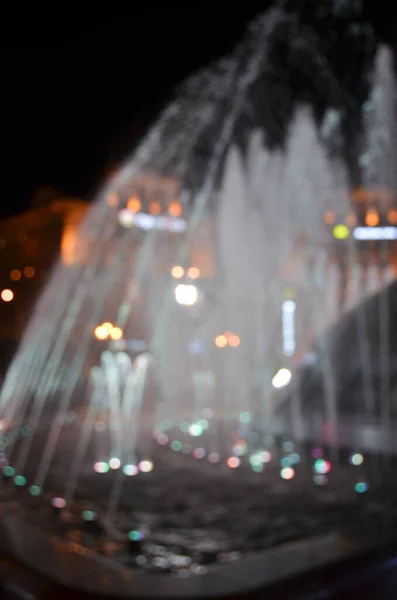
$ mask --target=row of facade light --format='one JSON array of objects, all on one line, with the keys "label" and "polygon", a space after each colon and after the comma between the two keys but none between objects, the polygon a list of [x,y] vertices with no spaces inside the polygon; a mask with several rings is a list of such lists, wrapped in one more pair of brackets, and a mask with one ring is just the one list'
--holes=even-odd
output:
[{"label": "row of facade light", "polygon": [[119,341],[123,336],[123,332],[121,328],[115,326],[109,322],[105,322],[95,327],[94,334],[97,340],[104,341],[110,339],[114,341]]},{"label": "row of facade light", "polygon": [[[15,269],[11,270],[10,275],[11,280],[15,282],[19,281],[23,275],[29,279],[33,278],[35,275],[35,270],[32,266],[28,266],[23,269],[23,273],[20,269]],[[0,297],[2,301],[7,303],[11,302],[14,298],[15,295],[12,289],[4,288],[0,293]]]},{"label": "row of facade light", "polygon": [[228,346],[232,348],[236,348],[240,345],[241,341],[239,336],[231,332],[227,331],[222,334],[216,336],[214,341],[217,348],[225,348]]},{"label": "row of facade light", "polygon": [[[380,224],[381,218],[379,211],[375,207],[371,207],[366,211],[365,218],[365,224],[369,227],[375,227]],[[358,216],[353,212],[349,212],[346,216],[343,223],[349,227],[353,227],[357,226],[358,222]],[[336,224],[336,216],[334,212],[330,211],[326,211],[323,217],[324,223],[331,226]],[[397,208],[390,208],[387,212],[387,221],[392,225],[397,225]]]},{"label": "row of facade light", "polygon": [[[142,203],[138,195],[132,195],[127,201],[126,206],[129,211],[135,214],[140,212],[142,208]],[[180,217],[183,212],[182,204],[177,200],[172,200],[168,205],[166,210],[169,216],[174,217]],[[151,200],[148,205],[148,213],[154,216],[160,216],[163,212],[163,205],[157,200]],[[119,197],[115,194],[110,194],[108,197],[107,202],[110,207],[117,208],[119,204]]]}]

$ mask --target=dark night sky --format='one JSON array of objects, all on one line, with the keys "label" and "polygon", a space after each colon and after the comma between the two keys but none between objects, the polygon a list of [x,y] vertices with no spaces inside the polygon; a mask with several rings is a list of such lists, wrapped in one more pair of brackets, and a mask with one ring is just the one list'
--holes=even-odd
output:
[{"label": "dark night sky", "polygon": [[[229,4],[225,15],[223,3],[203,3],[193,7],[181,3],[146,5],[135,9],[129,2],[121,13],[108,12],[83,15],[58,9],[52,14],[26,14],[9,17],[3,25],[6,31],[0,42],[2,85],[0,105],[2,160],[2,184],[0,214],[7,215],[25,208],[35,188],[42,184],[51,184],[70,194],[90,194],[100,180],[104,167],[125,154],[171,94],[175,85],[190,73],[231,49],[239,38],[248,20],[269,4],[270,0],[259,2]],[[377,2],[373,14],[381,29],[388,28],[384,8]]]}]

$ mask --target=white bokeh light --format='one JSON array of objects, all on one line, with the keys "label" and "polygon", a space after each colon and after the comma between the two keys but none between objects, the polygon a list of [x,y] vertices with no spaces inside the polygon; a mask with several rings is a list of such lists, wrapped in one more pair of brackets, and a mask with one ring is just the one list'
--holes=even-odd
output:
[{"label": "white bokeh light", "polygon": [[189,306],[196,304],[198,297],[198,292],[197,287],[193,285],[179,284],[175,289],[175,298],[178,304]]}]

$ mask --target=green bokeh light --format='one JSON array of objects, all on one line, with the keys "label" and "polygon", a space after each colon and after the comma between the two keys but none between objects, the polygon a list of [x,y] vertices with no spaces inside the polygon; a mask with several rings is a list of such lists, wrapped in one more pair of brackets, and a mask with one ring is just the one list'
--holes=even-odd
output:
[{"label": "green bokeh light", "polygon": [[183,444],[179,441],[173,441],[171,445],[171,449],[176,452],[182,450]]},{"label": "green bokeh light", "polygon": [[96,518],[96,513],[92,511],[88,510],[87,510],[83,512],[82,516],[85,521],[90,522],[94,521]]},{"label": "green bokeh light", "polygon": [[240,422],[246,424],[250,423],[251,419],[251,417],[250,413],[246,412],[241,412],[240,417]]},{"label": "green bokeh light", "polygon": [[14,482],[16,486],[21,487],[25,486],[27,482],[26,478],[24,476],[20,475],[16,475],[14,478]]},{"label": "green bokeh light", "polygon": [[133,530],[129,532],[128,536],[130,541],[134,541],[136,542],[141,541],[143,537],[142,533],[136,530]]}]

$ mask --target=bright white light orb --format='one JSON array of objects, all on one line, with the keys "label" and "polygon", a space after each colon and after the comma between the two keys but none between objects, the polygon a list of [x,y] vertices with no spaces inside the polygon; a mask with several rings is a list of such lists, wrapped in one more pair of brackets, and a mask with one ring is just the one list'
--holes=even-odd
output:
[{"label": "bright white light orb", "polygon": [[139,470],[137,466],[130,464],[123,466],[123,473],[128,476],[134,476],[138,474]]},{"label": "bright white light orb", "polygon": [[152,471],[154,467],[153,462],[149,460],[144,460],[139,463],[139,470],[144,473],[148,473]]},{"label": "bright white light orb", "polygon": [[109,460],[109,465],[110,469],[114,470],[118,470],[119,469],[121,465],[121,461],[118,458],[114,457]]},{"label": "bright white light orb", "polygon": [[290,383],[292,376],[292,375],[291,371],[285,368],[283,368],[278,371],[274,377],[273,376],[272,384],[274,388],[278,389],[282,388],[286,386]]},{"label": "bright white light orb", "polygon": [[121,226],[125,228],[130,228],[133,226],[134,222],[134,213],[128,209],[124,209],[119,212],[118,219]]},{"label": "bright white light orb", "polygon": [[193,285],[179,284],[175,289],[175,298],[178,304],[186,306],[193,306],[197,302],[198,296],[198,292],[197,287]]}]

